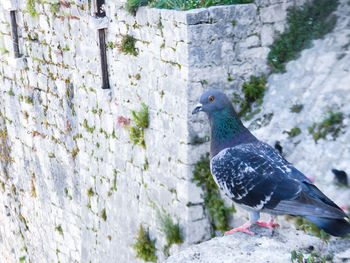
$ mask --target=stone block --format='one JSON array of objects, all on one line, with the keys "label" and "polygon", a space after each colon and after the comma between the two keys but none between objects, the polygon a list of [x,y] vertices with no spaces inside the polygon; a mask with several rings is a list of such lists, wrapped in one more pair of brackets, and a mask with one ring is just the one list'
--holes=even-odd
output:
[{"label": "stone block", "polygon": [[209,12],[207,9],[201,8],[203,9],[196,9],[190,10],[186,12],[186,24],[189,25],[193,25],[209,23]]},{"label": "stone block", "polygon": [[260,9],[261,19],[262,22],[265,23],[273,23],[283,21],[287,20],[286,19],[286,9],[292,4],[286,3],[282,3],[284,4],[279,4],[273,5],[266,7]]}]

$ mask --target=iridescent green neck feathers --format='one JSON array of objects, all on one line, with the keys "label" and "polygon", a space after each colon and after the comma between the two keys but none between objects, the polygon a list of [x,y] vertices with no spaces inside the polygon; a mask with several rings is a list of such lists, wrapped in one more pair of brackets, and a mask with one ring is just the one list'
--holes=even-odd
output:
[{"label": "iridescent green neck feathers", "polygon": [[225,141],[234,137],[240,133],[244,128],[244,127],[238,117],[232,112],[226,109],[222,109],[224,110],[217,112],[213,112],[210,117],[210,121],[212,130],[212,139],[217,140],[217,142],[220,142]]}]

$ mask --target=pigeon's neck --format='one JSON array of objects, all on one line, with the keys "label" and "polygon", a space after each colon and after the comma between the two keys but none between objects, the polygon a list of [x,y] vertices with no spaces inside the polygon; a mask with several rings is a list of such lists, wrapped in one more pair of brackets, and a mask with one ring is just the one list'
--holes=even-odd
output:
[{"label": "pigeon's neck", "polygon": [[236,114],[232,109],[225,109],[219,112],[215,112],[209,115],[209,119],[211,127],[211,157],[213,157],[222,150],[228,147],[232,147],[239,144],[244,143],[250,142],[256,140],[256,139],[243,125]]}]

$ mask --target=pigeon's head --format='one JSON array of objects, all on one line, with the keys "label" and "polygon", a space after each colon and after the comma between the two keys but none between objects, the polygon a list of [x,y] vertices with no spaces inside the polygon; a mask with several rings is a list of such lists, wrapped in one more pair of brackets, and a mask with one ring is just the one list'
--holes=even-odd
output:
[{"label": "pigeon's head", "polygon": [[232,104],[228,98],[225,94],[217,90],[209,90],[202,94],[202,95],[199,102],[196,106],[194,110],[193,109],[192,114],[196,114],[200,111],[202,111],[210,115],[215,112],[218,112],[223,110],[224,109],[233,109]]}]

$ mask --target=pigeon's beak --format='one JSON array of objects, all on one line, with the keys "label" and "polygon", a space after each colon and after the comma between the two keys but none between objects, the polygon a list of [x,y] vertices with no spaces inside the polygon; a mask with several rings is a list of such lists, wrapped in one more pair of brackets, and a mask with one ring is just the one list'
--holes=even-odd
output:
[{"label": "pigeon's beak", "polygon": [[200,102],[199,105],[198,103],[192,112],[192,114],[195,114],[199,112],[200,111],[202,111],[202,105]]}]

